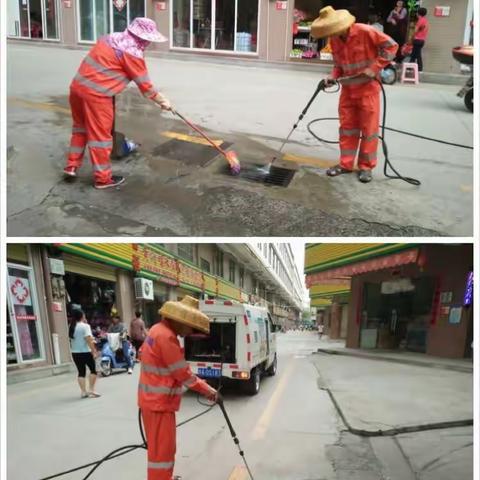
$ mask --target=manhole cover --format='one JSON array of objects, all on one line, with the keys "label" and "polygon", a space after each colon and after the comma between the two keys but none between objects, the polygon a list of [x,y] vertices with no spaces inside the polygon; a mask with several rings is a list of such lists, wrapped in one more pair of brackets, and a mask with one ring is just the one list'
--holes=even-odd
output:
[{"label": "manhole cover", "polygon": [[[153,150],[153,155],[165,157],[169,159],[181,161],[187,164],[197,165],[202,167],[219,155],[219,152],[210,146],[194,143],[176,139],[172,139],[160,145]],[[225,142],[221,146],[222,149],[226,149],[233,144]]]}]

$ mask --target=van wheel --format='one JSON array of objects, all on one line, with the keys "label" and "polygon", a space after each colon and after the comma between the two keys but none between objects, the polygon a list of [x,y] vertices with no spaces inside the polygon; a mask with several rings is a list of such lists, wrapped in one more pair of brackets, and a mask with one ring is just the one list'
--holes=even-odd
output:
[{"label": "van wheel", "polygon": [[274,361],[273,361],[271,366],[266,371],[269,376],[275,376],[275,375],[277,371],[277,356],[275,353]]},{"label": "van wheel", "polygon": [[260,389],[260,385],[261,373],[259,368],[255,368],[251,371],[251,375],[250,378],[246,384],[246,392],[250,395],[257,395]]}]

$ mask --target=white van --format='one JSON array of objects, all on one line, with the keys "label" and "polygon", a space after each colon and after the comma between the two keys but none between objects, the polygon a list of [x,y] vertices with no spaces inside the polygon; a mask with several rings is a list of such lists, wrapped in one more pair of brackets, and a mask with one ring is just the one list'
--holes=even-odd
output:
[{"label": "white van", "polygon": [[195,334],[185,338],[185,356],[195,374],[202,378],[211,379],[229,378],[237,380],[243,383],[248,393],[254,395],[259,392],[261,376],[265,373],[272,376],[276,374],[277,366],[276,333],[277,327],[273,323],[267,308],[230,301],[216,300],[202,300],[199,309],[210,318],[210,335]]}]

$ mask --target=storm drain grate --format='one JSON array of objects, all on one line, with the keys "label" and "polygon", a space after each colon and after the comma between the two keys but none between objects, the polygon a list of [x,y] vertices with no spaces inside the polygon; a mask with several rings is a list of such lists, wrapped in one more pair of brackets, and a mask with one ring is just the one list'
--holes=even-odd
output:
[{"label": "storm drain grate", "polygon": [[[155,148],[152,153],[155,156],[159,156],[174,160],[182,161],[187,164],[197,165],[203,167],[219,155],[219,152],[209,145],[205,145],[176,139],[173,139],[163,143]],[[231,143],[224,142],[221,146],[221,148],[225,149],[231,146]]]},{"label": "storm drain grate", "polygon": [[247,180],[274,186],[288,187],[291,182],[292,181],[297,170],[297,166],[288,162],[281,162],[282,166],[272,165],[271,164],[270,169],[268,165],[248,165],[242,164],[242,168],[239,177]]}]

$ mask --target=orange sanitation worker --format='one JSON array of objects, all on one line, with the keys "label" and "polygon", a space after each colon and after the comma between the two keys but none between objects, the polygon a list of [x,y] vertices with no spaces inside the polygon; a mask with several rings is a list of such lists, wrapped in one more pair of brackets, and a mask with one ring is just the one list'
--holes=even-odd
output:
[{"label": "orange sanitation worker", "polygon": [[150,19],[137,17],[124,32],[115,33],[102,37],[90,51],[84,59],[70,86],[70,101],[73,123],[70,148],[64,175],[68,177],[75,177],[87,150],[89,154],[94,173],[94,187],[101,189],[114,187],[124,182],[124,178],[120,176],[112,176],[110,157],[113,145],[114,101],[115,96],[122,92],[132,80],[145,97],[155,102],[164,110],[172,110],[169,101],[155,89],[149,77],[144,57],[144,50],[153,42],[162,42],[168,40],[156,28],[155,22]]},{"label": "orange sanitation worker", "polygon": [[353,171],[358,152],[359,181],[366,183],[372,180],[372,169],[376,166],[379,132],[380,100],[380,86],[377,81],[380,71],[394,59],[399,45],[387,35],[366,24],[355,23],[355,18],[346,10],[335,10],[331,7],[326,7],[320,10],[320,16],[312,23],[312,36],[319,38],[330,37],[334,66],[332,73],[327,79],[329,84],[339,81],[342,85],[339,107],[340,127],[339,135],[340,141],[340,163],[327,170],[327,175],[335,176]]},{"label": "orange sanitation worker", "polygon": [[138,389],[138,405],[142,413],[148,447],[148,480],[174,480],[180,477],[172,477],[173,473],[176,449],[176,431],[175,412],[179,410],[182,392],[184,387],[191,389],[214,401],[218,401],[218,393],[204,381],[194,375],[185,359],[183,351],[176,336],[185,336],[197,331],[209,334],[209,318],[198,309],[198,300],[187,295],[181,302],[167,301],[159,311],[162,320],[151,328],[141,348],[141,371]]}]

